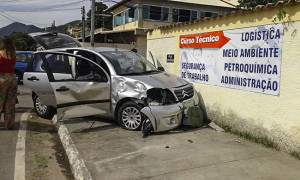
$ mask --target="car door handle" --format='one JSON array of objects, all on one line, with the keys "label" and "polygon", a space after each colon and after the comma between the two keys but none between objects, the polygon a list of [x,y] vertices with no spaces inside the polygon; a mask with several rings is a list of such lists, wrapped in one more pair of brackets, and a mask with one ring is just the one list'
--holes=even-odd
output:
[{"label": "car door handle", "polygon": [[33,76],[34,77],[27,78],[27,80],[32,81],[39,81],[39,79],[37,77]]},{"label": "car door handle", "polygon": [[63,86],[58,89],[55,90],[58,92],[68,91],[70,89],[64,86]]}]

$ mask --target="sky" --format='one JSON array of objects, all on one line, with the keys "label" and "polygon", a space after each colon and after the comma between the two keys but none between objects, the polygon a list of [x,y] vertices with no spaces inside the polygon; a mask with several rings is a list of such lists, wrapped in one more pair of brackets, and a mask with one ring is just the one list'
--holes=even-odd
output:
[{"label": "sky", "polygon": [[[0,0],[0,28],[8,25],[14,22],[19,22],[28,25],[34,25],[41,28],[50,27],[54,20],[56,26],[62,25],[75,20],[82,20],[81,7],[85,6],[86,13],[91,9],[91,0]],[[109,7],[115,4],[112,0],[96,0],[96,2],[103,2]]]}]

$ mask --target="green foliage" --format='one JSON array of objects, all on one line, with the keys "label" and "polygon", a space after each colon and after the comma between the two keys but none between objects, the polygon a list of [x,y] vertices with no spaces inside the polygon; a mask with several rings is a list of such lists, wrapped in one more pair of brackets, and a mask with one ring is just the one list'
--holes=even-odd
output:
[{"label": "green foliage", "polygon": [[[239,9],[254,9],[256,6],[261,5],[267,5],[269,3],[277,3],[279,1],[283,1],[285,3],[289,0],[238,0],[239,5],[236,7]],[[283,5],[279,7],[279,11],[277,15],[278,16],[273,19],[273,23],[276,23],[277,20],[281,21],[282,20],[286,17],[286,10]]]},{"label": "green foliage", "polygon": [[278,16],[273,19],[273,23],[276,23],[277,20],[281,21],[282,20],[286,17],[286,8],[285,10],[284,6],[281,6],[279,9],[279,13],[276,15]]},{"label": "green foliage", "polygon": [[[103,27],[108,29],[112,29],[112,17],[104,17],[99,15],[95,15],[95,29]],[[104,12],[103,11],[108,8],[106,5],[101,2],[95,2],[96,10],[95,9],[95,14],[104,14]],[[87,17],[86,22],[88,27],[92,26],[91,25],[91,10],[89,10],[88,14],[87,12]]]},{"label": "green foliage", "polygon": [[281,0],[238,0],[239,6],[238,4],[237,8],[242,9],[250,9],[248,8],[252,9],[259,5],[265,5],[269,3],[276,3]]},{"label": "green foliage", "polygon": [[34,39],[29,36],[25,33],[19,32],[14,32],[9,35],[14,41],[16,46],[16,50],[19,51],[36,51],[37,45],[37,44]]}]

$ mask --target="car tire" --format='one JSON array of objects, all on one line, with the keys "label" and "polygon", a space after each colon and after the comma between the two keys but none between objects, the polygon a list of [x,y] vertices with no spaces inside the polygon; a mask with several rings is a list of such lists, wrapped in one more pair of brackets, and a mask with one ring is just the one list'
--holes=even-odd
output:
[{"label": "car tire", "polygon": [[22,77],[20,72],[16,71],[15,70],[14,74],[17,79],[18,85],[22,84],[21,83]]},{"label": "car tire", "polygon": [[144,119],[144,117],[143,112],[142,114],[140,110],[143,108],[141,106],[131,101],[125,103],[119,108],[118,115],[118,121],[119,123],[124,129],[133,131],[138,130],[140,130]]},{"label": "car tire", "polygon": [[38,115],[39,116],[46,119],[52,119],[54,115],[56,112],[55,108],[54,108],[50,106],[43,105],[40,100],[38,96],[35,96],[33,100],[34,106],[34,108],[35,110]]}]

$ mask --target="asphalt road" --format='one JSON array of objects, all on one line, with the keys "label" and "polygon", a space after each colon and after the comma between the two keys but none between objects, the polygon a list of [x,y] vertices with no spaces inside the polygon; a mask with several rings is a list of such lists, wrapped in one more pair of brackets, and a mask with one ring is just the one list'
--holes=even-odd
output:
[{"label": "asphalt road", "polygon": [[69,164],[65,155],[64,150],[58,137],[56,129],[51,120],[48,120],[37,117],[33,110],[33,103],[31,99],[31,91],[22,85],[19,85],[18,96],[19,104],[16,105],[16,119],[14,130],[6,131],[3,128],[4,124],[3,116],[0,122],[0,180],[10,180],[17,179],[15,180],[36,179],[55,179],[64,180],[73,179]]},{"label": "asphalt road", "polygon": [[22,114],[28,112],[32,109],[33,105],[29,95],[30,95],[30,91],[22,86],[19,86],[19,93],[18,98],[20,103],[16,105],[16,115],[15,130],[8,131],[4,131],[3,128],[4,125],[3,114],[0,123],[0,150],[1,154],[0,159],[0,179],[6,180],[10,180],[14,179],[15,168],[16,150],[16,146],[18,138],[18,130],[20,126],[20,121]]}]

